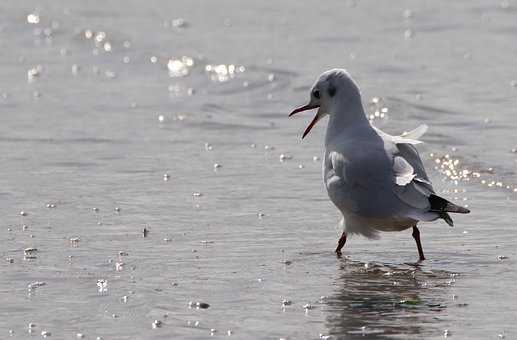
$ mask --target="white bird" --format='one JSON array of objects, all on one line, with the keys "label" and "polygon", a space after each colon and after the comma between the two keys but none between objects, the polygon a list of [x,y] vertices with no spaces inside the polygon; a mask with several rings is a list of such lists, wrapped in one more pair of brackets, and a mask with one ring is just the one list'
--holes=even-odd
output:
[{"label": "white bird", "polygon": [[440,218],[452,227],[453,222],[448,213],[469,213],[469,210],[454,204],[436,194],[428,177],[421,159],[414,145],[421,143],[417,139],[426,132],[427,126],[423,125],[403,136],[392,136],[371,125],[364,112],[359,87],[344,69],[333,69],[323,73],[312,87],[308,104],[294,110],[290,116],[303,111],[318,108],[317,114],[303,133],[303,139],[318,121],[325,116],[329,116],[325,139],[325,152],[323,160],[323,180],[330,199],[343,215],[342,221],[343,231],[335,252],[340,255],[348,234],[358,234],[371,238],[376,238],[379,231],[400,231],[411,228],[417,245],[420,261],[425,259],[420,240],[420,233],[416,223],[420,221],[433,221]]}]

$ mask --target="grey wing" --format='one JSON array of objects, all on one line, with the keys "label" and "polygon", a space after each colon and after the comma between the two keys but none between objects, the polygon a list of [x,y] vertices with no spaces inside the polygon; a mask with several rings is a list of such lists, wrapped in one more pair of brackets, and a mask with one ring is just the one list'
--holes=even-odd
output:
[{"label": "grey wing", "polygon": [[396,149],[393,155],[394,159],[393,167],[395,179],[394,190],[400,200],[410,207],[427,212],[430,207],[429,196],[435,192],[425,170],[424,166],[416,149],[413,145],[404,143],[396,144]]}]

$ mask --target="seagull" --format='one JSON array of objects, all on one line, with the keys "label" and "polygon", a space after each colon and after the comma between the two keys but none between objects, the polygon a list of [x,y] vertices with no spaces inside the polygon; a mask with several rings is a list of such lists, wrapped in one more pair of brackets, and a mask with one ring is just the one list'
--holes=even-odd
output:
[{"label": "seagull", "polygon": [[454,225],[449,213],[470,213],[468,209],[457,205],[437,195],[426,173],[423,163],[415,146],[421,143],[418,139],[426,132],[427,126],[423,125],[401,136],[392,136],[371,125],[365,114],[361,99],[360,88],[345,69],[332,69],[321,74],[311,89],[309,103],[292,111],[291,116],[300,112],[318,108],[317,113],[304,132],[302,138],[306,136],[319,120],[326,116],[329,117],[325,138],[325,148],[323,160],[323,181],[330,199],[343,215],[340,225],[344,228],[335,251],[339,257],[349,235],[358,234],[370,238],[377,238],[379,232],[400,231],[412,228],[412,235],[416,243],[420,261],[425,260],[417,224],[421,221],[431,221],[442,219],[450,226]]}]

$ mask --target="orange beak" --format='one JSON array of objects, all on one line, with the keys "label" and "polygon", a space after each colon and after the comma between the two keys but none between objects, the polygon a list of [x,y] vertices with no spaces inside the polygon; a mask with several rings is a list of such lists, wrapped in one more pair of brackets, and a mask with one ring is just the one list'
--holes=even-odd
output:
[{"label": "orange beak", "polygon": [[[318,112],[305,130],[302,136],[302,140],[306,136],[317,122],[321,119],[321,116]],[[319,107],[319,105],[314,105],[308,104],[306,105],[298,108],[292,111],[289,115],[290,118],[294,114],[308,110],[314,109]]]}]

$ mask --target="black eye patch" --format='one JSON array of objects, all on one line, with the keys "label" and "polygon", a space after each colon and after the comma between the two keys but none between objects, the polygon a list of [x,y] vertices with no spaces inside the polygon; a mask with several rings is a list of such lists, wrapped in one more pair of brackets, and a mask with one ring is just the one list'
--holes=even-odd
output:
[{"label": "black eye patch", "polygon": [[330,97],[333,97],[336,93],[336,88],[334,86],[330,85],[328,88],[328,92]]},{"label": "black eye patch", "polygon": [[314,97],[318,99],[320,99],[320,94],[319,90],[315,90],[313,93]]}]

